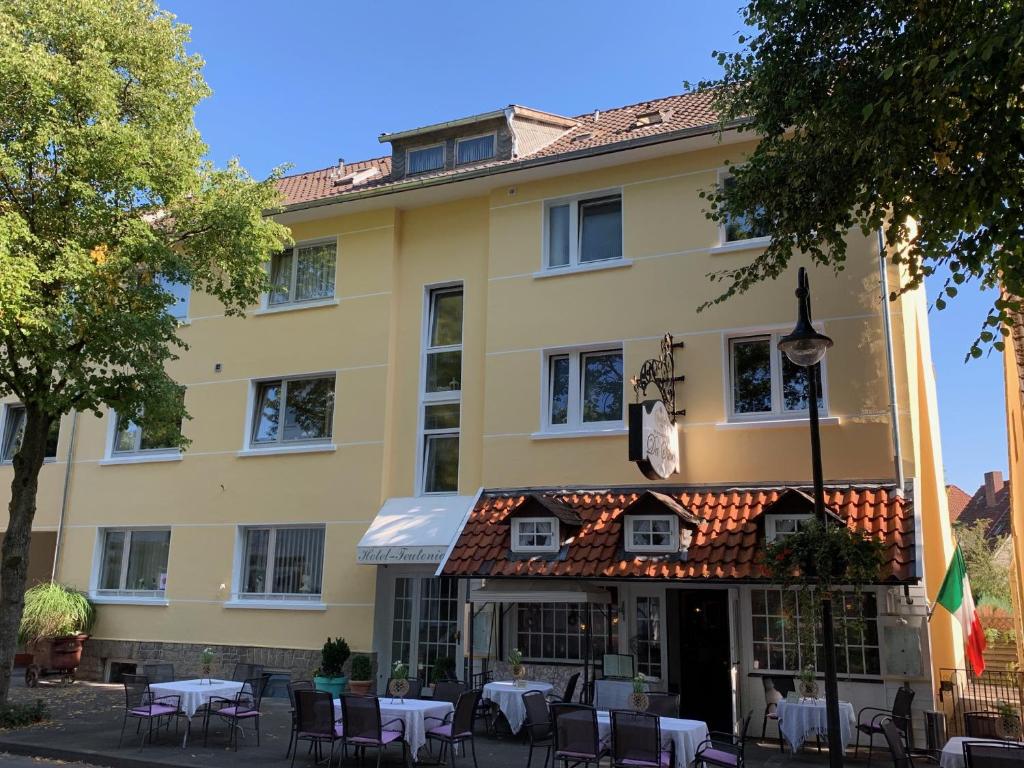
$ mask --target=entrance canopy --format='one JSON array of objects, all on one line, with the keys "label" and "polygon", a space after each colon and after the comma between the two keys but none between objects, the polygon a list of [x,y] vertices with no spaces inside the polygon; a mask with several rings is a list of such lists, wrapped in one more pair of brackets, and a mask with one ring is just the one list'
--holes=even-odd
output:
[{"label": "entrance canopy", "polygon": [[474,604],[495,603],[575,603],[606,604],[610,603],[610,595],[605,589],[568,582],[551,583],[540,580],[524,580],[504,581],[488,580],[482,586],[471,589],[469,601]]},{"label": "entrance canopy", "polygon": [[357,546],[357,562],[370,565],[440,563],[454,538],[462,526],[475,500],[474,496],[446,496],[442,497],[424,497],[392,498],[386,501]]}]

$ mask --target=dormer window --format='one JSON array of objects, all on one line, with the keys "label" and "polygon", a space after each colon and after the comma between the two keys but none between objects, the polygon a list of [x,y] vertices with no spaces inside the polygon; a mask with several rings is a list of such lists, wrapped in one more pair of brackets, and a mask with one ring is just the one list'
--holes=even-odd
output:
[{"label": "dormer window", "polygon": [[766,515],[765,522],[765,536],[767,542],[781,540],[801,530],[814,515],[808,514],[801,515]]},{"label": "dormer window", "polygon": [[456,142],[456,160],[458,164],[465,164],[483,161],[495,157],[496,134],[491,133],[485,135],[461,139]]},{"label": "dormer window", "polygon": [[517,552],[557,552],[560,546],[558,536],[559,528],[557,519],[553,517],[522,517],[512,520],[512,551]]},{"label": "dormer window", "polygon": [[443,143],[430,146],[407,150],[407,173],[412,174],[427,172],[444,168],[445,163],[445,146]]},{"label": "dormer window", "polygon": [[680,540],[679,531],[679,520],[678,516],[658,515],[654,516],[630,515],[625,519],[625,549],[629,552],[640,552],[657,553],[678,552]]}]

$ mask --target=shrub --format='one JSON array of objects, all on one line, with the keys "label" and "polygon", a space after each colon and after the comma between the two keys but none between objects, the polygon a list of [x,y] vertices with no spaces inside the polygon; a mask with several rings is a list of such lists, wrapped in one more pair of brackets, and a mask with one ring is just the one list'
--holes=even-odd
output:
[{"label": "shrub", "polygon": [[61,637],[90,631],[95,619],[95,608],[86,595],[70,587],[53,582],[36,585],[25,592],[24,609],[19,632],[19,642],[30,644],[46,638]]},{"label": "shrub", "polygon": [[372,676],[372,665],[369,657],[361,654],[352,657],[351,670],[351,679],[354,681],[369,681]]},{"label": "shrub", "polygon": [[332,640],[329,636],[322,649],[322,655],[321,664],[318,674],[324,677],[340,677],[343,673],[343,667],[350,655],[350,649],[346,641],[342,637]]},{"label": "shrub", "polygon": [[9,703],[0,707],[0,728],[17,728],[35,724],[47,719],[48,713],[41,699],[37,699],[34,703],[29,704],[15,703]]},{"label": "shrub", "polygon": [[431,675],[431,682],[436,683],[454,677],[455,667],[455,660],[447,656],[442,656],[437,658],[434,664]]}]

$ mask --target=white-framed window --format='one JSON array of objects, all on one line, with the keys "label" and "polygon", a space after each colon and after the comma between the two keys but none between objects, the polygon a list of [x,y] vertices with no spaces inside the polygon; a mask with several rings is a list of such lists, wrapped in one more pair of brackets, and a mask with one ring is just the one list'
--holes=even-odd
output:
[{"label": "white-framed window", "polygon": [[[778,342],[783,333],[765,333],[728,338],[729,400],[730,419],[737,420],[784,418],[808,413],[808,369],[794,364],[778,348]],[[818,397],[819,416],[827,415],[825,392],[825,367],[820,363],[821,385]]]},{"label": "white-framed window", "polygon": [[[461,626],[463,619],[462,610],[465,586],[460,580],[452,577],[416,576],[410,574],[394,577],[394,591],[390,664],[381,669],[391,670],[395,662],[401,661],[409,665],[410,675],[423,680],[434,680],[434,668],[440,665],[451,669],[455,659],[462,653]],[[457,665],[455,670],[461,678],[461,670]]]},{"label": "white-framed window", "polygon": [[621,427],[623,422],[623,354],[622,347],[575,350],[559,350],[548,353],[545,360],[546,368],[544,380],[545,393],[542,423],[545,431],[605,430]]},{"label": "white-framed window", "polygon": [[[755,221],[753,216],[745,214],[737,216],[729,216],[720,223],[720,235],[722,244],[754,240],[766,239],[769,235],[767,227]],[[724,172],[719,175],[720,186],[727,189],[735,184],[735,178],[730,174]]]},{"label": "white-framed window", "polygon": [[[27,414],[25,407],[21,404],[13,403],[3,407],[2,442],[0,446],[0,463],[11,463],[20,449],[24,436]],[[51,424],[47,437],[45,458],[51,460],[56,459],[60,427],[60,419],[55,419]]]},{"label": "white-framed window", "polygon": [[678,552],[680,543],[679,528],[679,521],[677,517],[669,515],[626,515],[625,520],[625,550],[631,552]]},{"label": "white-framed window", "polygon": [[662,675],[661,630],[661,598],[657,596],[637,596],[635,600],[635,628],[636,636],[635,647],[637,659],[637,671],[650,678],[660,679]]},{"label": "white-framed window", "polygon": [[445,164],[445,143],[407,150],[406,162],[407,174],[416,174],[444,168]]},{"label": "white-framed window", "polygon": [[592,606],[589,612],[590,626],[589,631],[594,648],[589,655],[586,650],[588,609],[586,604],[564,603],[517,603],[516,608],[515,646],[522,651],[525,660],[533,661],[578,662],[585,658],[600,659],[606,653],[615,653],[617,649],[617,632],[609,632],[608,623],[603,606]]},{"label": "white-framed window", "polygon": [[100,531],[100,554],[95,593],[102,596],[119,596],[160,598],[164,596],[167,582],[168,560],[171,533],[171,529],[131,528],[107,528]]},{"label": "white-framed window", "polygon": [[301,243],[272,256],[270,271],[271,288],[267,301],[269,308],[332,299],[335,295],[335,279],[337,256],[337,240],[326,240],[317,242]]},{"label": "white-framed window", "polygon": [[765,539],[769,542],[784,538],[797,532],[805,526],[809,520],[814,519],[811,514],[794,515],[768,514],[765,518]]},{"label": "white-framed window", "polygon": [[418,485],[421,493],[456,493],[458,485],[461,397],[463,313],[463,288],[461,284],[428,289],[422,366],[421,425]]},{"label": "white-framed window", "polygon": [[523,517],[512,519],[512,550],[516,552],[557,552],[560,548],[558,520],[553,517]]},{"label": "white-framed window", "polygon": [[110,453],[112,457],[135,455],[175,454],[181,452],[175,440],[180,434],[180,424],[164,429],[153,427],[146,429],[124,415],[111,411],[111,416],[114,421],[114,425]]},{"label": "white-framed window", "polygon": [[546,269],[565,269],[594,263],[623,259],[622,192],[609,192],[557,200],[546,201],[544,212],[544,265]]},{"label": "white-framed window", "polygon": [[190,286],[186,283],[182,283],[174,281],[160,275],[157,279],[157,283],[161,289],[173,297],[174,302],[167,307],[167,313],[174,318],[181,320],[187,320],[188,316],[191,290]]},{"label": "white-framed window", "polygon": [[237,595],[238,599],[281,600],[320,600],[322,592],[325,526],[253,526],[240,529],[241,560]]},{"label": "white-framed window", "polygon": [[496,133],[492,133],[484,135],[459,139],[456,143],[456,164],[465,164],[483,161],[494,157],[496,152]]},{"label": "white-framed window", "polygon": [[332,438],[335,391],[335,374],[319,374],[255,381],[253,385],[253,411],[251,421],[249,447],[255,449],[291,445],[329,443]]}]

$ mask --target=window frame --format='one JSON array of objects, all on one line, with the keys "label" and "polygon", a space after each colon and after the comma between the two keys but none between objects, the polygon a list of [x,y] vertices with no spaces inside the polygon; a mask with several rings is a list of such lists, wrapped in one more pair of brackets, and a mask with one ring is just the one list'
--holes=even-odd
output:
[{"label": "window frame", "polygon": [[[315,373],[269,377],[250,380],[244,451],[252,453],[262,451],[275,452],[287,450],[291,447],[320,446],[330,446],[334,444],[334,424],[338,394],[338,371],[324,371]],[[330,414],[327,423],[331,432],[327,437],[296,440],[284,440],[284,428],[279,428],[277,438],[273,441],[255,441],[254,436],[257,430],[257,412],[259,391],[262,385],[278,382],[281,387],[281,407],[282,413],[287,406],[287,383],[292,382],[333,378],[334,383]]]},{"label": "window frame", "polygon": [[[557,553],[561,547],[561,536],[559,520],[552,516],[525,516],[512,519],[511,540],[511,548],[513,552],[528,553]],[[548,523],[552,524],[551,545],[520,545],[520,536],[524,533],[521,529],[524,523],[534,524],[541,523]],[[540,535],[535,530],[528,535]]]},{"label": "window frame", "polygon": [[[542,238],[542,272],[553,273],[592,269],[625,262],[625,207],[622,187],[583,193],[545,200],[543,207]],[[595,260],[580,260],[582,231],[580,227],[580,210],[584,203],[593,203],[617,196],[620,206],[620,227],[621,239],[618,257]],[[550,248],[551,210],[568,204],[569,210],[569,262],[563,265],[552,265]]]},{"label": "window frame", "polygon": [[[262,603],[285,605],[289,603],[300,603],[313,605],[322,604],[327,558],[327,523],[312,524],[308,523],[286,524],[267,523],[269,524],[250,524],[238,526],[236,538],[236,554],[233,575],[234,580],[230,602],[238,604],[258,604]],[[320,591],[315,593],[293,593],[247,592],[243,591],[245,583],[245,554],[247,543],[247,536],[250,531],[265,530],[269,531],[267,550],[266,567],[264,573],[265,584],[272,585],[274,573],[273,568],[277,531],[282,529],[317,530],[324,531],[321,541],[320,566]]]},{"label": "window frame", "polygon": [[[719,248],[753,248],[765,246],[769,244],[771,240],[771,236],[754,236],[746,238],[734,239],[728,239],[728,222],[724,220],[718,223],[718,234]],[[717,175],[717,189],[722,191],[728,179],[735,175],[727,169],[719,169]]]},{"label": "window frame", "polygon": [[114,408],[110,408],[108,412],[109,425],[108,430],[107,448],[105,460],[114,462],[127,461],[138,458],[181,457],[181,447],[174,446],[170,447],[141,448],[144,430],[141,426],[137,425],[138,429],[137,435],[134,440],[134,447],[130,450],[123,451],[117,449],[119,430],[121,415]]},{"label": "window frame", "polygon": [[[456,166],[464,166],[487,161],[493,159],[497,156],[497,131],[489,132],[456,138],[454,155]],[[459,148],[462,143],[486,137],[492,137],[492,151],[490,155],[479,160],[459,161]]]},{"label": "window frame", "polygon": [[[632,597],[630,601],[632,612],[630,618],[630,635],[636,637],[638,643],[644,643],[652,652],[657,648],[658,665],[662,675],[656,676],[645,672],[648,682],[659,682],[666,677],[668,656],[667,651],[667,590],[638,590]],[[658,615],[656,621],[649,616],[645,620],[651,625],[657,624],[657,640],[640,638],[639,615],[641,601],[656,601]],[[641,662],[638,652],[635,656],[636,671],[641,672]]]},{"label": "window frame", "polygon": [[[0,466],[13,464],[14,453],[10,458],[6,458],[7,450],[8,432],[12,413],[16,411],[26,411],[27,419],[27,409],[21,402],[13,401],[2,404],[2,414],[0,414]],[[57,444],[54,450],[54,456],[44,456],[44,463],[53,463],[58,460],[59,452],[60,428],[61,419],[57,419],[53,422],[57,425]]]},{"label": "window frame", "polygon": [[[166,582],[164,589],[150,590],[131,590],[125,588],[131,551],[131,542],[132,534],[138,532],[166,532],[168,536],[168,553],[165,568],[165,582],[169,581],[170,549],[173,530],[171,526],[109,526],[98,528],[94,560],[90,597],[98,598],[101,602],[105,599],[121,599],[162,602],[166,600]],[[119,533],[125,534],[125,542],[123,547],[119,579],[120,586],[116,589],[102,589],[101,586],[106,552],[105,547],[108,533]]]},{"label": "window frame", "polygon": [[[337,301],[338,277],[339,238],[335,236],[318,238],[300,241],[274,255],[284,254],[287,250],[291,252],[291,272],[288,287],[288,300],[273,302],[274,290],[270,290],[263,296],[262,307],[263,312],[284,310],[289,308],[309,306]],[[334,266],[334,286],[331,296],[302,299],[294,298],[297,280],[298,262],[297,254],[299,249],[333,244],[335,249]],[[273,255],[266,266],[268,277],[273,279]]]},{"label": "window frame", "polygon": [[[540,434],[621,432],[625,428],[626,394],[625,356],[624,345],[621,341],[572,347],[547,349],[542,353],[541,390],[541,425]],[[586,355],[617,353],[623,358],[623,382],[622,414],[618,420],[596,421],[583,421],[582,407],[584,382],[582,377],[583,369],[582,360]],[[569,389],[565,424],[552,424],[552,406],[554,379],[551,372],[553,360],[562,357],[569,357]]]},{"label": "window frame", "polygon": [[[510,651],[513,646],[520,648],[525,662],[541,663],[555,665],[572,665],[577,666],[583,662],[585,655],[582,651],[587,630],[579,630],[579,625],[585,618],[587,603],[538,602],[540,603],[515,603],[515,609],[510,612],[508,625],[509,630],[506,641]],[[545,635],[556,637],[561,634],[567,641],[570,636],[568,630],[563,633],[556,629],[545,631],[543,625],[539,628],[521,626],[521,613],[533,608],[540,612],[542,620],[545,609],[553,611],[566,611],[567,625],[569,614],[574,610],[578,613],[575,634],[579,635],[580,657],[576,658],[557,656],[535,656],[530,653],[529,635],[537,635],[541,637],[541,645]],[[590,614],[591,624],[589,635],[594,643],[603,642],[605,652],[612,653],[619,651],[620,640],[618,630],[619,625],[607,621],[601,606],[596,606]],[[600,649],[595,649],[594,659],[601,656]],[[598,632],[597,621],[603,622]]]},{"label": "window frame", "polygon": [[[677,553],[680,549],[679,517],[672,515],[651,515],[631,514],[625,516],[624,537],[624,548],[625,552],[666,554]],[[638,545],[634,543],[635,525],[638,521],[652,522],[657,521],[669,521],[669,527],[670,545]],[[654,534],[653,530],[650,535]]]},{"label": "window frame", "polygon": [[[191,285],[187,283],[182,283],[168,279],[162,275],[158,275],[156,279],[159,286],[164,292],[173,296],[177,299],[174,304],[168,306],[166,310],[168,314],[181,322],[186,323],[189,321],[189,317],[191,294]],[[174,290],[176,286],[180,288],[184,288],[183,295],[179,296]],[[173,311],[179,307],[183,309],[183,313],[179,314]]]},{"label": "window frame", "polygon": [[[419,175],[444,170],[447,166],[447,142],[443,141],[430,144],[422,145],[414,147],[407,147],[405,151],[405,164],[406,176]],[[412,171],[410,160],[412,153],[435,149],[439,147],[442,149],[442,158],[439,166],[417,171]]]},{"label": "window frame", "polygon": [[[809,408],[797,410],[788,410],[784,408],[782,371],[783,371],[782,353],[778,346],[778,341],[792,329],[767,329],[733,333],[724,336],[724,382],[726,413],[726,422],[731,423],[739,423],[804,419],[809,418]],[[771,410],[752,413],[737,413],[735,406],[735,366],[732,351],[735,342],[767,340],[770,354]],[[821,401],[819,408],[819,418],[825,419],[830,416],[826,357],[819,364],[821,388],[818,394]],[[822,323],[814,322],[814,328],[821,333],[823,329]]]},{"label": "window frame", "polygon": [[[782,539],[800,530],[800,523],[813,519],[814,515],[810,513],[798,514],[773,514],[769,513],[764,516],[765,520],[765,539],[766,543],[775,542],[781,535]],[[797,522],[797,531],[788,531],[780,532],[776,529],[778,521]]]}]

